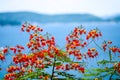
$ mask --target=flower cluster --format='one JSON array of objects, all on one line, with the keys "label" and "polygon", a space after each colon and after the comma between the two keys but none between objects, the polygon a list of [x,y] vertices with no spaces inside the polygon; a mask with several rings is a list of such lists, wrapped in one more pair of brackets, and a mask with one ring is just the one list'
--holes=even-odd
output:
[{"label": "flower cluster", "polygon": [[10,67],[6,70],[10,73],[12,73],[18,70],[20,70],[20,67],[19,66],[15,66],[11,65],[13,66],[8,66]]},{"label": "flower cluster", "polygon": [[5,75],[5,80],[15,80],[17,77],[16,73],[9,73]]},{"label": "flower cluster", "polygon": [[5,56],[8,52],[8,48],[1,48],[0,51],[0,59],[1,61],[5,60]]},{"label": "flower cluster", "polygon": [[79,60],[83,59],[82,58],[82,53],[80,52],[80,48],[84,48],[87,44],[87,42],[82,42],[84,41],[80,40],[82,35],[85,34],[86,34],[86,30],[82,27],[76,27],[72,33],[66,37],[67,44],[66,45],[66,51],[70,54],[68,55],[72,55],[72,54]]},{"label": "flower cluster", "polygon": [[21,53],[24,49],[24,47],[19,45],[18,45],[14,47],[8,47],[4,48],[1,50],[0,51],[0,60],[3,60],[1,61],[5,60],[5,55],[10,51],[14,51],[12,52],[16,54],[17,53]]},{"label": "flower cluster", "polygon": [[[56,46],[55,43],[55,39],[52,35],[51,39],[48,35],[45,36],[47,37],[45,37],[40,34],[40,33],[44,30],[36,26],[33,26],[29,24],[26,24],[22,25],[22,26],[21,30],[24,31],[29,32],[30,33],[29,42],[28,41],[27,46],[30,50],[31,49],[32,52],[35,53],[37,52],[35,51],[43,50],[47,52],[40,53],[44,55],[44,53],[49,53],[47,54],[51,57],[49,58],[54,58],[54,53],[59,55],[58,52],[59,54],[59,50]],[[39,52],[38,53],[39,55]]]},{"label": "flower cluster", "polygon": [[98,54],[98,53],[96,49],[94,48],[90,48],[92,49],[88,49],[87,55],[89,56],[87,57],[93,58],[99,55]]},{"label": "flower cluster", "polygon": [[[53,58],[55,58],[55,56],[62,57],[67,57],[67,54],[65,53],[61,53],[61,50],[57,48],[55,43],[55,39],[52,35],[52,37],[50,37],[47,35],[44,36],[40,33],[44,30],[36,26],[33,26],[29,24],[24,23],[26,24],[23,24],[21,30],[24,32],[28,32],[30,36],[29,37],[29,42],[27,44],[28,49],[30,49],[30,53],[29,54],[23,53],[23,50],[26,49],[22,46],[18,45],[14,47],[10,47],[6,49],[4,49],[4,53],[7,53],[8,51],[8,49],[14,53],[13,60],[13,64],[16,64],[11,66],[7,69],[8,73],[7,75],[6,73],[5,80],[13,80],[26,74],[31,72],[35,72],[37,68],[38,69],[42,69],[44,70],[46,66],[48,66],[52,64],[53,62]],[[2,55],[0,57],[1,61],[2,60],[4,59]],[[14,72],[14,76],[13,74]]]},{"label": "flower cluster", "polygon": [[118,52],[119,54],[120,52],[120,48],[116,47],[117,46],[112,46],[112,41],[104,41],[102,45],[103,50],[106,51],[107,49],[113,52],[114,53]]},{"label": "flower cluster", "polygon": [[77,63],[73,63],[69,64],[63,64],[56,66],[56,70],[61,70],[59,69],[64,70],[71,70],[69,69],[73,70],[77,70],[83,73],[84,73],[84,67],[81,66]]},{"label": "flower cluster", "polygon": [[120,48],[116,47],[111,47],[110,50],[114,53],[119,52],[120,54]]},{"label": "flower cluster", "polygon": [[24,49],[24,47],[22,46],[18,45],[14,47],[10,47],[10,50],[13,51],[14,54],[19,53],[21,53]]},{"label": "flower cluster", "polygon": [[116,71],[120,74],[120,62],[116,63],[115,62],[114,66],[113,66]]},{"label": "flower cluster", "polygon": [[28,23],[24,23],[21,28],[21,31],[25,32],[23,31],[29,32],[33,31],[34,32],[38,32],[38,31],[42,32],[44,30],[40,28],[29,24]]},{"label": "flower cluster", "polygon": [[99,30],[95,29],[92,30],[87,34],[86,39],[87,40],[91,39],[90,38],[94,39],[99,37],[103,35],[102,34]]}]

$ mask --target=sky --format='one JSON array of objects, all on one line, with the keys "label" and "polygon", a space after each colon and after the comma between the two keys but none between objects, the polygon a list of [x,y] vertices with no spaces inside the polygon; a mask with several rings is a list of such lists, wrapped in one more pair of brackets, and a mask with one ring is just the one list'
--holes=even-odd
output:
[{"label": "sky", "polygon": [[9,12],[24,11],[28,11],[40,13],[47,14],[62,14],[73,13],[82,14],[87,13],[96,15],[101,17],[102,16],[108,16],[118,14],[120,14],[120,0],[0,0],[0,12]]}]

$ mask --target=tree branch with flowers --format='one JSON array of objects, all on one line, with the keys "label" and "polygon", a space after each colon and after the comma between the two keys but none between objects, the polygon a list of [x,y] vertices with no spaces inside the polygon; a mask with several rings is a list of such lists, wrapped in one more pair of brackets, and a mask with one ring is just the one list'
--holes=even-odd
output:
[{"label": "tree branch with flowers", "polygon": [[[43,30],[40,27],[32,25],[28,23],[24,23],[21,28],[21,31],[29,33],[29,41],[26,46],[17,45],[14,47],[4,47],[4,49],[0,51],[0,59],[1,63],[5,61],[7,56],[11,54],[13,55],[12,58],[12,65],[8,66],[7,71],[7,72],[4,77],[4,80],[27,80],[31,79],[42,80],[66,80],[85,79],[93,79],[97,80],[99,79],[103,79],[107,76],[109,76],[109,79],[112,80],[113,75],[117,75],[118,77],[116,77],[117,79],[120,78],[119,76],[120,74],[120,60],[114,60],[114,53],[115,54],[119,54],[120,52],[120,48],[113,46],[111,41],[104,41],[102,44],[102,46],[97,44],[96,42],[96,38],[98,40],[101,36],[102,38],[102,33],[97,29],[90,30],[88,33],[83,26],[75,27],[75,28],[70,34],[66,36],[66,42],[65,49],[61,49],[55,45],[58,45],[56,44],[54,36],[50,36],[49,34],[44,35],[42,34]],[[106,55],[107,53],[109,57],[109,61],[108,59],[98,60],[96,60],[96,64],[99,64],[97,65],[99,66],[90,68],[91,67],[86,66],[90,58],[91,59],[93,60],[103,54],[99,53],[99,52],[100,51],[96,49],[98,48],[104,52]],[[95,44],[97,48],[93,47],[88,48],[90,47],[88,46],[92,44]],[[24,53],[24,52],[26,48],[30,49],[28,53]],[[76,77],[76,74],[73,72],[77,72],[78,73]],[[104,67],[100,67],[100,65],[104,65]],[[109,66],[107,65],[106,67],[106,64],[109,64]],[[115,56],[115,57],[119,57],[120,56]]]}]

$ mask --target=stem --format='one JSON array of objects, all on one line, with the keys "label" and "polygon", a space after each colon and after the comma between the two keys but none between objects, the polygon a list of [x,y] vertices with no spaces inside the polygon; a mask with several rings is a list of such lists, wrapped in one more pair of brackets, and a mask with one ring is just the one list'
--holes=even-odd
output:
[{"label": "stem", "polygon": [[110,49],[109,51],[109,57],[110,61],[112,61],[112,57]]},{"label": "stem", "polygon": [[112,74],[111,72],[111,75],[109,79],[110,80],[112,80],[112,77],[116,71],[116,68]]},{"label": "stem", "polygon": [[96,46],[100,48],[102,51],[103,49],[93,40]]},{"label": "stem", "polygon": [[56,59],[56,55],[54,58],[53,67],[52,71],[51,80],[53,80],[54,72]]},{"label": "stem", "polygon": [[80,50],[84,49],[86,47],[91,44],[93,40],[92,40],[85,46],[80,48]]}]

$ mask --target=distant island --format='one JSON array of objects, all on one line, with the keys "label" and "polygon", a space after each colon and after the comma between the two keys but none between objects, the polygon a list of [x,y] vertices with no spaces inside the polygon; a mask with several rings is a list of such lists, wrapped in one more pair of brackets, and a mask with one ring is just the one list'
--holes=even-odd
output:
[{"label": "distant island", "polygon": [[109,21],[113,21],[117,22],[120,21],[120,16],[116,16],[108,19],[104,19],[90,14],[67,14],[55,15],[51,15],[41,14],[30,12],[7,12],[3,13],[0,13],[0,25],[20,25],[22,23],[26,21],[31,22],[46,23],[60,22],[62,23],[77,22],[96,22]]}]

